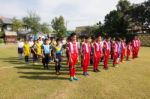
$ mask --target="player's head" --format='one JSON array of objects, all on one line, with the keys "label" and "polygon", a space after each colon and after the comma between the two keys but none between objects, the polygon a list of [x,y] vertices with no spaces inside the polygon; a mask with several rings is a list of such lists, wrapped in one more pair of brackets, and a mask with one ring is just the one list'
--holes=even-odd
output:
[{"label": "player's head", "polygon": [[76,33],[73,33],[69,36],[71,37],[71,41],[76,41]]},{"label": "player's head", "polygon": [[61,39],[57,38],[56,41],[57,45],[61,43]]},{"label": "player's head", "polygon": [[23,41],[27,44],[29,41],[26,39]]},{"label": "player's head", "polygon": [[84,38],[86,43],[88,43],[90,41],[90,37],[89,36],[85,36]]},{"label": "player's head", "polygon": [[110,41],[110,37],[109,36],[105,36],[105,40],[108,41]]},{"label": "player's head", "polygon": [[115,40],[116,44],[119,40],[119,38],[116,37]]},{"label": "player's head", "polygon": [[96,41],[99,42],[101,41],[101,36],[99,34]]},{"label": "player's head", "polygon": [[45,44],[48,45],[49,43],[49,39],[45,39]]}]

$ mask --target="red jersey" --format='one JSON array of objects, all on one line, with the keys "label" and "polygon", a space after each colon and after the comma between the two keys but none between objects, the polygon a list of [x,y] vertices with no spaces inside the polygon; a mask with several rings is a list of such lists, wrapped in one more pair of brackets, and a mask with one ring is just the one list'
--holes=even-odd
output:
[{"label": "red jersey", "polygon": [[91,49],[89,44],[85,43],[83,44],[82,45],[82,52],[85,54],[89,53],[90,54]]},{"label": "red jersey", "polygon": [[74,42],[69,42],[68,47],[68,51],[72,54],[76,53],[77,55],[78,53],[78,47],[77,42],[72,43]]},{"label": "red jersey", "polygon": [[100,43],[95,42],[94,44],[94,48],[95,52],[102,52],[102,48]]}]

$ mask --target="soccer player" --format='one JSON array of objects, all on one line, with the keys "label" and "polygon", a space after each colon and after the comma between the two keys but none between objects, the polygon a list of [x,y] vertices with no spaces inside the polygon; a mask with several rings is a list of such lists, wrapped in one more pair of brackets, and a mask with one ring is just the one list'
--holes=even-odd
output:
[{"label": "soccer player", "polygon": [[19,38],[18,43],[18,53],[19,59],[22,59],[23,57],[23,49],[24,43],[21,38],[20,40]]},{"label": "soccer player", "polygon": [[82,59],[83,57],[82,62],[83,74],[84,76],[88,76],[89,75],[88,72],[88,67],[90,63],[90,50],[91,50],[89,41],[89,37],[86,36],[85,39],[84,43],[82,45],[82,52],[83,56]]},{"label": "soccer player", "polygon": [[71,40],[68,45],[68,49],[69,59],[69,65],[70,77],[70,81],[78,80],[78,78],[76,76],[76,64],[78,60],[78,48],[76,40],[76,35],[77,34],[73,33],[71,35]]},{"label": "soccer player", "polygon": [[104,47],[103,51],[104,49],[104,69],[108,69],[108,64],[110,53],[110,47],[111,49],[110,45],[111,47],[109,37],[106,37],[106,41],[105,39],[104,44],[103,49]]},{"label": "soccer player", "polygon": [[24,52],[25,62],[27,64],[29,64],[29,57],[31,53],[30,48],[30,46],[28,40],[25,40],[23,48]]},{"label": "soccer player", "polygon": [[50,59],[51,45],[49,45],[49,40],[47,39],[45,39],[45,42],[42,46],[42,54],[43,56],[42,61],[44,68],[45,69],[49,69],[49,66],[48,66]]},{"label": "soccer player", "polygon": [[98,68],[101,58],[102,54],[102,47],[100,43],[101,41],[101,36],[98,36],[95,43],[94,44],[94,53],[93,58],[94,62],[93,66],[94,64],[93,69],[93,71],[96,72],[100,72],[100,70]]},{"label": "soccer player", "polygon": [[54,51],[55,65],[56,75],[59,75],[60,73],[61,64],[62,56],[62,46],[61,41],[62,40],[58,39],[56,41],[56,46],[54,46]]}]

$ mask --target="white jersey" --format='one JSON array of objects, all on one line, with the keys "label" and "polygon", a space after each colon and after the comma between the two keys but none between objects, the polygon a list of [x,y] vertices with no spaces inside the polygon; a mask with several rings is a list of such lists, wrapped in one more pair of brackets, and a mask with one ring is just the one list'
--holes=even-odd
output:
[{"label": "white jersey", "polygon": [[30,48],[31,47],[32,47],[34,43],[33,41],[29,41]]},{"label": "white jersey", "polygon": [[24,42],[20,41],[18,41],[18,48],[23,48],[24,44]]}]

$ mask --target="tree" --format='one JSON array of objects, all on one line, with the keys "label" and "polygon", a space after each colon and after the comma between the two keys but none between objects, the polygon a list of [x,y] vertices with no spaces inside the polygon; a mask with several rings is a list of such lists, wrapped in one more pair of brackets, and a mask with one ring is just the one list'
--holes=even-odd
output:
[{"label": "tree", "polygon": [[53,30],[54,29],[57,34],[58,37],[61,37],[66,36],[66,30],[64,18],[61,16],[57,18],[57,17],[54,18],[51,23],[52,25]]},{"label": "tree", "polygon": [[129,10],[127,14],[129,19],[130,19],[130,23],[132,23],[132,27],[136,26],[141,27],[142,32],[144,29],[149,29],[150,27],[150,0],[149,1],[145,1],[145,2],[138,4],[132,5],[132,9]]},{"label": "tree", "polygon": [[125,0],[120,0],[117,5],[117,11],[123,12],[123,13],[130,9],[130,5],[131,5],[129,1]]},{"label": "tree", "polygon": [[41,31],[46,34],[47,33],[51,32],[51,31],[48,24],[47,23],[43,23],[41,26]]},{"label": "tree", "polygon": [[110,36],[122,35],[122,36],[126,35],[129,22],[128,24],[128,20],[125,19],[125,15],[126,11],[128,11],[130,8],[130,2],[126,0],[120,0],[117,5],[117,10],[110,11],[110,13],[105,16],[104,31],[108,33],[109,33]]},{"label": "tree", "polygon": [[17,31],[23,27],[24,23],[22,21],[15,18],[12,19],[13,25],[12,27],[13,31]]},{"label": "tree", "polygon": [[41,28],[39,27],[41,26],[40,23],[40,17],[34,12],[30,12],[32,11],[28,12],[28,16],[24,17],[23,19],[24,23],[28,26],[27,27],[31,29],[34,34],[35,32],[35,34],[40,31]]}]

